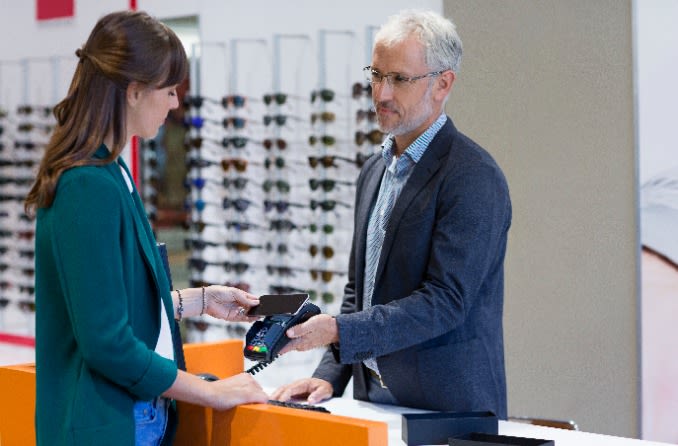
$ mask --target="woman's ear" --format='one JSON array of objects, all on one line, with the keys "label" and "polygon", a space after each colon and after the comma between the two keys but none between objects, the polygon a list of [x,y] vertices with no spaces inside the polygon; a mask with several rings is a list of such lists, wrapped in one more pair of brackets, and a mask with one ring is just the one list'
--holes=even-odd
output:
[{"label": "woman's ear", "polygon": [[131,107],[135,107],[138,103],[141,96],[142,90],[142,86],[139,82],[133,81],[127,86],[126,96],[127,102]]}]

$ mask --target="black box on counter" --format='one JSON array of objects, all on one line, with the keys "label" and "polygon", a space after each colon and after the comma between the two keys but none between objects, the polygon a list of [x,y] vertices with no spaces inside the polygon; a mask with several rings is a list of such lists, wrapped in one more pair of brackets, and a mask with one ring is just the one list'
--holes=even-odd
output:
[{"label": "black box on counter", "polygon": [[491,434],[474,432],[463,436],[457,436],[457,438],[449,438],[449,446],[504,446],[508,445],[523,446],[555,446],[555,442],[552,440],[548,440],[528,438],[509,436]]},{"label": "black box on counter", "polygon": [[447,445],[450,437],[461,437],[476,432],[492,434],[498,434],[498,419],[493,412],[486,411],[484,412],[439,412],[402,414],[402,439],[408,446],[417,445],[429,445],[440,444]]}]

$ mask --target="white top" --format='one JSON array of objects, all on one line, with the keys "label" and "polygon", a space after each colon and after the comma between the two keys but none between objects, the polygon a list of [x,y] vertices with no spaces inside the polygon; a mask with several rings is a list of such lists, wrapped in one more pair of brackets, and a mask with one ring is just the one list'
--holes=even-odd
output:
[{"label": "white top", "polygon": [[[166,311],[163,311],[162,302],[162,298],[159,307],[161,321],[161,325],[158,340],[154,351],[161,356],[174,361],[174,352],[172,338],[169,321]],[[121,165],[120,169],[131,194],[134,191],[132,183],[125,170]]]}]

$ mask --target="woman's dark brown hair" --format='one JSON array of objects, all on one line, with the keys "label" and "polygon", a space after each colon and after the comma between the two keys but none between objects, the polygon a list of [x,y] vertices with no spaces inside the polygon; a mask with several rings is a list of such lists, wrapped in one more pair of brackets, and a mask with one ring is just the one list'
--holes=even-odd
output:
[{"label": "woman's dark brown hair", "polygon": [[[79,59],[67,96],[53,108],[57,123],[40,165],[36,180],[25,201],[26,212],[33,213],[36,209],[51,206],[61,174],[72,167],[87,165],[103,165],[111,162],[119,156],[126,143],[126,91],[130,83],[134,81],[151,88],[162,88],[181,83],[187,74],[188,64],[185,52],[180,41],[173,31],[144,12],[122,11],[106,15],[98,21],[84,46],[75,52]],[[112,147],[108,147],[111,153],[105,160],[97,160],[92,157],[107,135],[112,135]]]}]

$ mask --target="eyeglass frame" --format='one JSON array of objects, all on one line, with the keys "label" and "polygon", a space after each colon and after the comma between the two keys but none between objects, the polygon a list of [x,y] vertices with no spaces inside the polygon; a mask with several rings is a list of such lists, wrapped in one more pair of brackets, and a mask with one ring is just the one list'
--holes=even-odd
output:
[{"label": "eyeglass frame", "polygon": [[[407,84],[411,84],[418,80],[426,78],[440,75],[449,70],[447,69],[429,72],[422,75],[408,77],[396,72],[382,73],[377,70],[373,69],[371,65],[369,65],[363,68],[363,72],[367,81],[372,85],[377,84],[381,85],[384,79],[387,79],[387,82],[391,88],[397,88]],[[380,79],[378,80],[375,79],[375,74]]]}]

